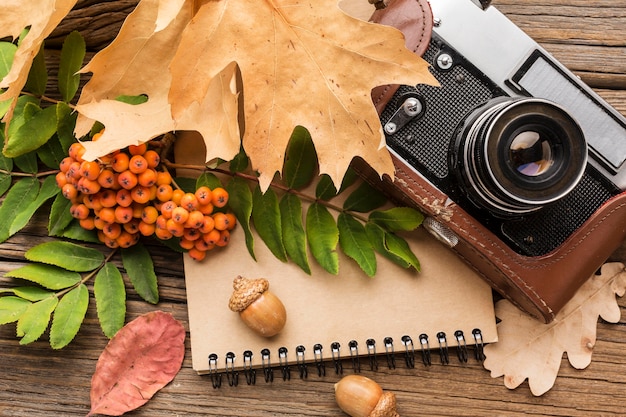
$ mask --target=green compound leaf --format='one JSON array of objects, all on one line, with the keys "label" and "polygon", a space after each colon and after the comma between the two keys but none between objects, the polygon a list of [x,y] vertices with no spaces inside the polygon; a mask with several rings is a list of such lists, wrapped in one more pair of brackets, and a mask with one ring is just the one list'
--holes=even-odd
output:
[{"label": "green compound leaf", "polygon": [[246,246],[251,257],[256,260],[254,252],[254,238],[251,232],[250,221],[253,203],[252,200],[252,193],[248,184],[243,178],[235,177],[226,185],[226,189],[229,195],[229,200],[228,205],[235,215],[240,226],[243,230],[245,235],[245,240]]},{"label": "green compound leaf", "polygon": [[152,259],[149,252],[143,244],[139,243],[131,247],[122,249],[122,259],[123,265],[128,275],[133,286],[139,295],[146,301],[153,304],[158,303],[159,297],[157,280]]},{"label": "green compound leaf", "polygon": [[37,340],[44,332],[48,326],[51,315],[58,303],[58,297],[50,297],[34,303],[30,304],[20,317],[18,320],[17,329],[17,336],[21,337],[20,344],[23,345],[31,343]]},{"label": "green compound leaf", "polygon": [[424,219],[424,215],[419,211],[409,207],[395,207],[384,211],[375,211],[369,214],[369,221],[373,222],[392,232],[397,231],[411,231],[421,225]]},{"label": "green compound leaf", "polygon": [[126,291],[122,275],[116,266],[108,261],[95,277],[94,286],[94,294],[99,322],[104,334],[110,339],[124,326],[126,311]]},{"label": "green compound leaf", "polygon": [[285,159],[283,169],[283,176],[286,186],[291,189],[299,189],[309,184],[312,180],[317,168],[317,155],[310,135],[307,129],[301,126],[296,126],[293,131],[286,150]]},{"label": "green compound leaf", "polygon": [[85,285],[81,284],[64,295],[60,300],[55,310],[50,331],[50,344],[53,349],[60,349],[68,345],[74,338],[78,332],[86,314],[89,302],[89,291]]},{"label": "green compound leaf", "polygon": [[58,79],[59,90],[64,102],[70,102],[73,98],[78,90],[80,81],[80,75],[78,72],[81,68],[86,51],[86,47],[84,39],[77,31],[72,31],[66,38],[62,46],[59,66]]},{"label": "green compound leaf", "polygon": [[15,278],[25,279],[39,284],[42,286],[51,290],[59,290],[68,288],[80,282],[81,276],[78,272],[70,271],[56,266],[44,264],[28,264],[24,266],[8,272],[5,276]]},{"label": "green compound leaf", "polygon": [[0,325],[11,323],[17,321],[30,305],[31,303],[27,300],[19,297],[13,296],[2,296],[0,299]]},{"label": "green compound leaf", "polygon": [[39,181],[31,177],[27,177],[19,180],[11,187],[0,207],[0,242],[3,242],[11,236],[10,231],[13,221],[23,208],[35,200],[39,190]]},{"label": "green compound leaf", "polygon": [[28,250],[25,254],[26,259],[35,262],[39,262],[57,266],[71,271],[84,272],[95,270],[104,262],[104,255],[98,250],[81,246],[70,242],[54,241],[40,244]]},{"label": "green compound leaf", "polygon": [[252,219],[254,223],[255,229],[260,237],[277,259],[287,262],[287,255],[282,236],[282,227],[278,199],[276,194],[272,188],[267,189],[265,193],[261,192],[260,187],[257,186],[253,192],[252,199],[253,203],[252,212]]},{"label": "green compound leaf", "polygon": [[57,194],[51,206],[48,224],[48,232],[49,236],[61,236],[63,232],[70,224],[74,219],[70,212],[70,208],[72,204],[70,200],[66,199],[62,194]]},{"label": "green compound leaf", "polygon": [[336,249],[339,238],[339,232],[335,220],[326,207],[318,203],[312,203],[307,210],[306,219],[306,235],[312,254],[318,263],[328,272],[337,275],[339,267],[338,255]]},{"label": "green compound leaf", "polygon": [[[55,133],[57,129],[57,111],[56,106],[50,106],[36,112],[25,119],[24,123],[10,133],[8,137],[4,152],[5,156],[14,158],[35,150],[47,142]],[[27,105],[27,109],[32,109],[34,105]],[[14,127],[12,122],[11,127]]]},{"label": "green compound leaf", "polygon": [[308,258],[306,243],[306,237],[302,217],[302,204],[299,197],[290,193],[286,193],[281,199],[279,204],[282,223],[282,228],[283,240],[287,254],[291,260],[299,266],[304,271],[310,275],[311,271]]},{"label": "green compound leaf", "polygon": [[365,230],[363,224],[350,215],[345,213],[340,213],[337,220],[337,225],[339,232],[339,243],[341,248],[346,255],[356,261],[359,266],[368,276],[373,277],[377,269],[376,257],[375,252]]},{"label": "green compound leaf", "polygon": [[35,213],[46,201],[60,193],[60,189],[58,187],[54,176],[51,175],[46,177],[37,196],[37,198],[16,214],[16,215],[12,222],[9,230],[9,234],[12,235],[16,233],[28,224],[30,220]]},{"label": "green compound leaf", "polygon": [[379,191],[368,183],[363,181],[346,199],[342,208],[346,210],[364,213],[377,209],[387,202],[387,198]]}]

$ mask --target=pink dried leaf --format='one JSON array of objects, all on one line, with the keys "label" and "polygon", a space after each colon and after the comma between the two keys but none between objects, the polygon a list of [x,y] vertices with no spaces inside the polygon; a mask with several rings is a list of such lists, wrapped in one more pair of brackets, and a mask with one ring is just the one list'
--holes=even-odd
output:
[{"label": "pink dried leaf", "polygon": [[155,393],[169,383],[176,375],[181,367],[185,351],[185,328],[171,314],[159,311],[155,311],[143,315],[125,325],[109,342],[99,358],[91,384],[91,409],[88,416],[98,414],[118,416],[135,409],[146,403]]}]

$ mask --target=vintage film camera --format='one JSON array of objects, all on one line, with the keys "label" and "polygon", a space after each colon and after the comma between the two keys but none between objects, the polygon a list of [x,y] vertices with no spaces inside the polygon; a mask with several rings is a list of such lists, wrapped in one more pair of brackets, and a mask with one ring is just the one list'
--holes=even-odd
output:
[{"label": "vintage film camera", "polygon": [[379,115],[396,169],[396,180],[385,187],[404,202],[416,205],[428,215],[424,225],[431,233],[451,247],[481,274],[495,289],[522,309],[549,323],[563,306],[619,245],[626,235],[626,119],[514,24],[485,0],[430,0],[434,25],[429,44],[423,56],[432,66],[431,70],[442,86],[400,86]]}]

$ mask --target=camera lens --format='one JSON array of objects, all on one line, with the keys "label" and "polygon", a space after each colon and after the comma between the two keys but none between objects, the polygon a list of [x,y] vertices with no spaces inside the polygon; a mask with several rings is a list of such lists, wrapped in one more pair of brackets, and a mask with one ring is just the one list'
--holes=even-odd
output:
[{"label": "camera lens", "polygon": [[515,216],[531,212],[560,199],[573,189],[582,177],[587,163],[587,146],[582,131],[577,123],[563,108],[547,100],[532,98],[497,98],[471,113],[460,128],[451,148],[452,168],[460,178],[464,191],[475,204],[503,216]]}]

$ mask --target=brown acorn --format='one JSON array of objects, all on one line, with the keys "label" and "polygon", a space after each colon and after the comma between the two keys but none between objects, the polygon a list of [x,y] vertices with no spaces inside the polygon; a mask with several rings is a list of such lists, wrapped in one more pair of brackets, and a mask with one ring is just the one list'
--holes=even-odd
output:
[{"label": "brown acorn", "polygon": [[260,335],[266,337],[270,337],[276,335],[284,328],[287,316],[285,307],[279,298],[273,293],[269,291],[269,282],[266,278],[250,279],[239,276],[233,280],[233,286],[234,290],[229,301],[229,308],[233,311],[238,313],[246,325]]},{"label": "brown acorn", "polygon": [[364,376],[352,374],[344,377],[334,386],[336,401],[341,410],[352,417],[400,417],[396,410],[396,396],[391,392],[385,391],[374,381]]}]

